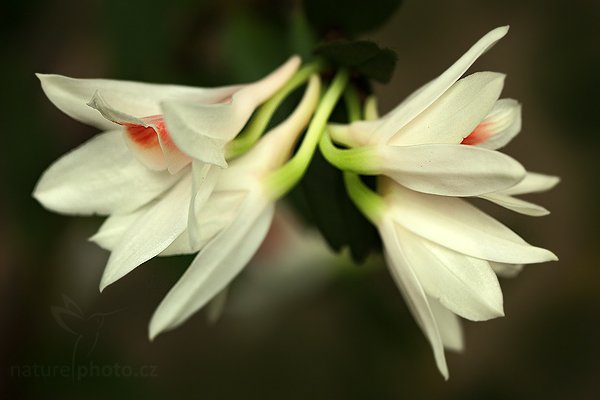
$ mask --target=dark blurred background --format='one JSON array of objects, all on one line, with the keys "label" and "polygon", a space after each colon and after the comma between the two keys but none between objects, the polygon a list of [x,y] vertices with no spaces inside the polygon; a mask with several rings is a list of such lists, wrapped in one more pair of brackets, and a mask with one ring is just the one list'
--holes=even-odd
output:
[{"label": "dark blurred background", "polygon": [[[385,112],[416,88],[440,73],[487,31],[510,23],[510,34],[479,60],[472,70],[496,70],[508,75],[503,95],[523,102],[524,130],[505,150],[531,170],[559,175],[563,182],[549,193],[529,197],[552,211],[552,215],[536,219],[485,206],[491,213],[532,243],[551,249],[561,258],[558,263],[528,266],[517,279],[502,280],[506,317],[482,323],[465,323],[466,349],[462,355],[448,354],[451,379],[446,383],[437,371],[430,348],[413,321],[385,268],[377,268],[377,258],[364,267],[349,265],[307,283],[279,281],[274,286],[306,285],[280,303],[276,294],[271,300],[282,307],[258,306],[241,317],[227,312],[215,326],[207,324],[204,312],[152,343],[147,340],[147,324],[154,308],[190,260],[186,257],[152,260],[100,294],[96,288],[108,254],[86,240],[100,225],[102,219],[65,217],[46,211],[30,197],[37,179],[52,161],[98,132],[63,115],[44,96],[34,72],[207,86],[254,80],[277,65],[293,51],[304,52],[299,3],[258,1],[54,0],[14,0],[1,3],[2,151],[0,158],[0,350],[0,397],[8,399],[35,398],[178,398],[337,399],[445,398],[452,399],[600,399],[600,272],[598,260],[599,191],[598,187],[600,64],[600,3],[596,1],[406,0],[381,28],[363,36],[398,51],[399,60],[391,85],[375,85]],[[74,346],[87,347],[90,356],[73,360]],[[60,319],[67,309],[81,316],[75,323]],[[77,377],[69,372],[71,365],[86,366]],[[364,14],[369,14],[369,1],[364,1]]]}]

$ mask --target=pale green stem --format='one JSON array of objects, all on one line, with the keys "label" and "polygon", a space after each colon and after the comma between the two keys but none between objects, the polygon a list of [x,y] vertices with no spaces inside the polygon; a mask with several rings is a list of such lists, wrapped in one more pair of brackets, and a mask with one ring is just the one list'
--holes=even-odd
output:
[{"label": "pale green stem", "polygon": [[298,183],[305,173],[309,165],[320,138],[324,131],[328,120],[344,89],[348,81],[348,72],[344,70],[339,70],[320,102],[314,115],[309,125],[304,138],[296,154],[283,166],[266,177],[265,181],[267,189],[271,193],[271,198],[276,199],[283,197],[288,192]]},{"label": "pale green stem", "polygon": [[345,186],[348,194],[351,199],[357,207],[372,223],[376,224],[381,215],[381,211],[385,206],[383,198],[377,193],[364,184],[359,175],[345,170],[343,174]]},{"label": "pale green stem", "polygon": [[356,90],[353,86],[348,86],[344,93],[344,99],[346,104],[346,108],[350,122],[356,121],[362,118],[360,105],[360,101],[358,97],[358,94]]},{"label": "pale green stem", "polygon": [[[385,206],[383,198],[377,193],[364,184],[360,177],[356,172],[363,174],[378,174],[376,148],[371,146],[344,150],[336,148],[331,141],[328,134],[324,134],[320,142],[320,150],[327,160],[339,168],[343,169],[344,182],[348,195],[357,207],[372,223],[376,224],[380,217],[382,211]],[[362,116],[359,98],[354,88],[348,88],[345,93],[345,99],[350,122],[360,120]]]},{"label": "pale green stem", "polygon": [[332,142],[327,131],[321,137],[319,144],[319,149],[327,161],[338,169],[365,175],[376,175],[381,173],[381,169],[378,164],[377,148],[373,146],[367,146],[348,149],[341,149],[335,146]]},{"label": "pale green stem", "polygon": [[319,60],[305,66],[296,72],[294,76],[269,99],[260,107],[247,127],[231,142],[226,146],[226,158],[231,159],[239,156],[249,150],[258,140],[262,136],[275,112],[288,95],[309,79],[311,75],[320,71],[324,68],[324,63]]}]

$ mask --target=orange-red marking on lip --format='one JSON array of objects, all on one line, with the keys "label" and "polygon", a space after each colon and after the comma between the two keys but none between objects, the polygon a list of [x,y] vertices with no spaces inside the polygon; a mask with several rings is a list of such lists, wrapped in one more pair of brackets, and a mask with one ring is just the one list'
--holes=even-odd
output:
[{"label": "orange-red marking on lip", "polygon": [[483,122],[478,125],[469,135],[462,140],[461,144],[468,145],[476,145],[484,142],[493,134],[487,128],[490,122]]},{"label": "orange-red marking on lip", "polygon": [[155,147],[160,145],[159,138],[163,144],[171,145],[172,141],[164,123],[163,117],[159,115],[157,116],[151,116],[142,118],[143,121],[153,125],[152,127],[146,127],[142,125],[122,122],[116,122],[118,123],[126,128],[127,134],[133,142],[142,147],[147,148]]}]

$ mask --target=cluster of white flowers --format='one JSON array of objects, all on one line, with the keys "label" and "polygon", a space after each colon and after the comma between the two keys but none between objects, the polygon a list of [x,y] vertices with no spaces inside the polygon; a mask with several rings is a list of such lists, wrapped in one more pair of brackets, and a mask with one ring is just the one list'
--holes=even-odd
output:
[{"label": "cluster of white flowers", "polygon": [[[275,203],[301,180],[318,145],[328,162],[343,170],[348,194],[355,204],[379,229],[390,271],[416,320],[430,342],[441,374],[449,376],[443,348],[458,350],[464,346],[458,316],[477,321],[503,316],[502,294],[496,275],[514,276],[525,264],[557,260],[552,252],[528,244],[514,232],[459,197],[480,197],[521,213],[535,216],[548,214],[545,209],[512,196],[550,189],[559,179],[526,171],[517,161],[497,151],[521,130],[520,105],[512,99],[499,99],[505,77],[501,73],[481,72],[459,79],[479,56],[507,33],[506,26],[489,32],[441,75],[421,88],[386,115],[378,119],[372,98],[365,103],[365,112],[350,112],[351,121],[345,125],[327,123],[331,113],[348,86],[348,72],[340,70],[325,91],[321,91],[320,62],[301,67],[297,56],[263,79],[251,84],[208,89],[104,80],[83,80],[54,75],[38,75],[48,98],[67,115],[105,131],[55,162],[41,177],[33,196],[46,207],[60,213],[109,216],[91,240],[111,252],[100,285],[101,290],[155,256],[198,253],[190,266],[160,304],[150,323],[150,338],[178,326],[224,290],[250,260],[264,240],[273,219]],[[274,111],[291,91],[308,82],[302,99],[288,119],[263,134]],[[377,192],[366,186],[358,175],[378,175]]]}]

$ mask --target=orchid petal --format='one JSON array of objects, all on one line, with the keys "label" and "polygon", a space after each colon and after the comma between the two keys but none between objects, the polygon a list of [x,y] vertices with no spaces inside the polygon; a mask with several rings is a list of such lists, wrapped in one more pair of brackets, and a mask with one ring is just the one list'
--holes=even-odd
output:
[{"label": "orchid petal", "polygon": [[274,206],[259,194],[255,193],[249,193],[235,221],[226,228],[204,247],[180,279],[165,297],[155,312],[150,323],[149,333],[151,340],[163,331],[172,329],[181,324],[227,286],[250,260],[262,242],[268,231],[274,212]]},{"label": "orchid petal", "polygon": [[246,192],[241,191],[237,192],[226,192],[214,192],[201,209],[196,210],[196,220],[199,225],[197,228],[197,235],[192,242],[189,232],[186,230],[166,249],[159,255],[163,256],[182,254],[190,254],[195,253],[202,249],[205,245],[227,226],[233,222],[238,214],[239,207],[246,196]]},{"label": "orchid petal", "polygon": [[116,247],[129,228],[151,205],[146,205],[130,213],[122,214],[114,214],[108,217],[101,226],[99,230],[91,237],[88,240],[92,241],[102,248],[111,251]]},{"label": "orchid petal", "polygon": [[550,190],[560,182],[560,177],[553,176],[530,172],[527,173],[524,179],[516,185],[508,189],[502,191],[503,194],[510,195],[516,195],[541,192]]},{"label": "orchid petal", "polygon": [[197,214],[199,210],[201,210],[212,194],[220,174],[220,168],[210,164],[206,164],[197,160],[193,160],[192,165],[192,196],[189,207],[187,228],[190,243],[197,243],[199,236],[199,232]]},{"label": "orchid petal", "polygon": [[106,119],[95,110],[86,105],[97,91],[101,92],[109,104],[113,105],[115,109],[121,110],[125,113],[140,117],[161,114],[159,103],[164,100],[175,99],[210,104],[221,102],[239,90],[241,86],[233,86],[207,89],[173,85],[153,84],[125,81],[97,79],[76,79],[58,75],[37,74],[43,89],[49,99],[62,111],[78,121],[106,130],[115,129],[116,124]]},{"label": "orchid petal", "polygon": [[289,61],[266,77],[259,81],[243,87],[231,96],[231,101],[218,104],[205,105],[187,101],[164,101],[161,105],[167,126],[177,146],[193,158],[223,167],[227,166],[224,156],[224,146],[236,136],[244,126],[252,114],[256,107],[273,95],[276,91],[288,81],[299,67],[300,61],[299,57],[292,57]]},{"label": "orchid petal", "polygon": [[480,148],[455,144],[430,144],[413,146],[379,146],[379,153],[381,157],[381,168],[382,172],[404,186],[417,191],[432,194],[451,196],[472,196],[508,188],[519,182],[525,176],[525,170],[517,161],[506,155],[498,152]]},{"label": "orchid petal", "polygon": [[516,100],[510,99],[502,99],[497,101],[490,113],[485,118],[461,143],[468,145],[476,145],[481,147],[495,150],[504,146],[508,143],[520,132],[522,123],[521,116],[521,106]]},{"label": "orchid petal", "polygon": [[122,238],[121,242],[113,249],[102,277],[100,287],[101,292],[106,287],[130,272],[138,266],[165,250],[185,229],[187,221],[187,213],[190,199],[191,177],[188,173],[177,184],[143,213],[129,228]]},{"label": "orchid petal", "polygon": [[522,270],[524,266],[523,264],[512,264],[506,263],[490,262],[490,265],[493,270],[498,276],[506,278],[510,278],[514,277],[519,274]]},{"label": "orchid petal", "polygon": [[360,147],[369,144],[372,134],[380,123],[379,121],[366,121],[362,120],[353,122],[350,124],[340,124],[332,123],[328,124],[328,131],[331,137],[336,143],[350,147]]},{"label": "orchid petal", "polygon": [[385,255],[389,269],[398,287],[417,323],[430,343],[433,350],[437,366],[442,375],[447,379],[449,375],[444,353],[443,345],[439,329],[432,311],[430,307],[428,299],[418,279],[413,266],[405,255],[407,250],[405,244],[397,235],[396,231],[392,222],[388,220],[384,220],[379,227],[380,232],[384,245]]},{"label": "orchid petal", "polygon": [[385,143],[402,128],[428,107],[459,79],[476,60],[480,56],[491,47],[508,32],[508,26],[497,28],[485,35],[448,69],[438,77],[420,89],[408,98],[388,114],[381,126],[377,130],[377,135],[371,139],[371,143]]},{"label": "orchid petal", "polygon": [[388,143],[394,145],[409,145],[433,143],[439,143],[458,144],[474,130],[492,109],[499,97],[502,90],[505,75],[492,72],[478,72],[461,79],[453,85],[434,102],[392,136]]},{"label": "orchid petal", "polygon": [[422,237],[465,255],[492,261],[511,263],[533,263],[557,260],[556,256],[550,251],[530,245],[508,228],[493,218],[461,199],[423,194],[406,189],[399,185],[389,184],[387,187],[388,193],[386,197],[389,202],[391,212],[395,221],[406,229]]},{"label": "orchid petal", "polygon": [[396,226],[398,237],[403,241],[406,249],[405,256],[410,263],[415,266],[413,270],[428,296],[440,301],[442,305],[454,313],[473,321],[483,321],[504,315],[502,292],[496,276],[487,261],[480,259],[469,257],[418,237],[401,227]]},{"label": "orchid petal", "polygon": [[436,300],[430,297],[428,297],[429,304],[439,329],[441,338],[445,349],[458,352],[462,352],[464,349],[464,336],[462,326],[459,319],[456,314],[453,313]]},{"label": "orchid petal", "polygon": [[491,193],[480,195],[479,197],[490,201],[503,207],[522,214],[530,216],[544,216],[550,214],[548,210],[538,205],[505,194],[501,193]]},{"label": "orchid petal", "polygon": [[161,116],[148,116],[139,118],[116,109],[107,103],[100,93],[96,92],[88,104],[91,107],[97,110],[104,117],[124,127],[125,136],[125,141],[132,152],[141,162],[149,168],[155,170],[162,170],[167,169],[174,174],[190,163],[190,158],[179,150],[172,141],[165,127],[164,122]]},{"label": "orchid petal", "polygon": [[86,215],[93,214],[107,215],[114,213],[124,213],[135,210],[158,196],[180,179],[180,175],[174,175],[149,170],[130,154],[119,130],[100,134],[65,155],[49,167],[38,182],[33,195],[45,207],[61,213]]}]

